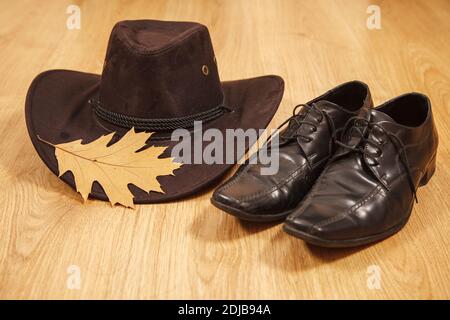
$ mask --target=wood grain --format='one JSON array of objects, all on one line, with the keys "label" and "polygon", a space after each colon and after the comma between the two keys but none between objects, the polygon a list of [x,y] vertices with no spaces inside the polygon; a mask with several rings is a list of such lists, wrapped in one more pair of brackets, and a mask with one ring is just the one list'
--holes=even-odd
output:
[{"label": "wood grain", "polygon": [[[347,0],[283,1],[105,1],[2,1],[0,7],[0,99],[1,110],[0,125],[0,298],[61,298],[68,299],[91,298],[269,298],[273,299],[314,298],[450,298],[449,278],[450,182],[450,6],[449,0],[407,1],[353,1]],[[419,201],[408,224],[400,233],[378,244],[355,249],[337,250],[314,248],[283,233],[279,225],[255,225],[242,223],[209,205],[211,190],[190,199],[167,204],[138,206],[135,211],[92,200],[83,205],[80,197],[51,173],[40,160],[28,137],[24,120],[24,100],[30,82],[41,71],[60,68],[100,73],[110,30],[117,20],[140,18],[198,21],[208,25],[213,41],[222,79],[227,80],[279,73],[286,81],[284,100],[271,124],[272,128],[289,116],[294,105],[305,101],[344,81],[359,79],[369,84],[377,104],[404,92],[419,91],[431,96],[440,138],[437,171],[430,183],[418,192]],[[73,3],[81,7],[81,30],[66,29],[66,7]],[[367,8],[371,3],[381,6],[381,30],[370,30],[366,28]],[[381,289],[370,290],[367,285],[367,267],[378,265],[381,272]],[[79,290],[71,290],[66,286],[69,265],[80,266],[81,286]]]}]

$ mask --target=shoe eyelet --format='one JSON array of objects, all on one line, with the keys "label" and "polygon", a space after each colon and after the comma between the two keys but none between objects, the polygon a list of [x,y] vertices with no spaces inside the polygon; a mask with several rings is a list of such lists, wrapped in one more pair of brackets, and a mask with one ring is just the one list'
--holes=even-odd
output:
[{"label": "shoe eyelet", "polygon": [[377,158],[381,157],[383,152],[382,151],[382,150],[377,148],[375,151],[371,152],[370,153],[373,158]]},{"label": "shoe eyelet", "polygon": [[382,146],[387,145],[385,144],[389,141],[386,139],[379,139],[380,145]]},{"label": "shoe eyelet", "polygon": [[370,166],[378,166],[379,164],[379,162],[375,160],[372,159],[372,163],[370,163]]}]

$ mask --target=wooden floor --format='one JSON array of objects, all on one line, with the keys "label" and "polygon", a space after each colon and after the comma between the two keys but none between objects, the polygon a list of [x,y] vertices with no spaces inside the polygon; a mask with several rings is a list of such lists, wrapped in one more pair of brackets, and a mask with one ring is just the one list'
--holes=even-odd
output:
[{"label": "wooden floor", "polygon": [[[399,1],[352,1],[348,0],[280,1],[143,1],[0,1],[0,7],[0,137],[0,298],[195,298],[291,299],[319,298],[450,298],[450,0]],[[83,205],[79,196],[52,174],[40,160],[27,135],[24,117],[24,101],[29,84],[40,71],[61,68],[100,73],[111,27],[119,20],[139,18],[198,21],[209,27],[223,81],[269,74],[280,74],[286,81],[284,99],[270,127],[274,127],[291,114],[294,105],[305,101],[344,81],[359,79],[369,83],[376,105],[403,92],[420,91],[431,97],[440,138],[437,172],[429,184],[418,192],[419,204],[415,206],[409,223],[400,233],[378,244],[356,249],[330,250],[311,247],[283,233],[279,225],[254,225],[240,222],[209,205],[211,190],[187,200],[167,204],[138,206],[135,211],[92,200]],[[66,29],[67,6],[74,3],[81,7],[81,30]],[[381,7],[381,30],[369,30],[366,25],[370,3]],[[69,285],[77,274],[79,267],[80,289]],[[373,279],[379,279],[379,289],[369,285]]]}]

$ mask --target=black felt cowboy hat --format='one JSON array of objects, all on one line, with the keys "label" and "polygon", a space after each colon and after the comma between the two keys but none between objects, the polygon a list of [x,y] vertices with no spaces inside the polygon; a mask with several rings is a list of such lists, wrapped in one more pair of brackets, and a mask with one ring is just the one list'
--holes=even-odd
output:
[{"label": "black felt cowboy hat", "polygon": [[[227,129],[264,129],[273,117],[280,103],[284,89],[283,80],[277,76],[266,76],[242,80],[221,82],[208,30],[201,24],[190,22],[172,22],[148,20],[123,21],[116,24],[111,33],[103,69],[102,75],[64,70],[51,70],[38,75],[31,84],[26,98],[26,121],[30,137],[39,155],[52,172],[59,176],[58,164],[54,147],[42,141],[50,141],[55,144],[81,139],[85,144],[114,131],[116,140],[131,128],[155,133],[146,144],[168,146],[164,156],[169,156],[170,149],[176,142],[170,141],[170,132],[177,128],[192,128],[193,121],[202,121],[203,129],[214,128],[223,132]],[[134,203],[151,203],[172,200],[191,195],[215,181],[230,168],[233,164],[184,164],[171,175],[164,175],[157,178],[163,192],[146,192],[133,185],[128,186],[134,197]],[[101,185],[94,181],[90,196],[104,200],[108,199]],[[59,177],[75,189],[73,174],[69,171]]]}]

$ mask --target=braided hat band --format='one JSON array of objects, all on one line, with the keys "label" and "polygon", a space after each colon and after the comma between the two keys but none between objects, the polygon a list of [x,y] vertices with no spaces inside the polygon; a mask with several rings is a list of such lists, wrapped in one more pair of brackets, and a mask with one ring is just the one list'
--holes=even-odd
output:
[{"label": "braided hat band", "polygon": [[227,112],[232,111],[224,105],[224,103],[205,111],[191,115],[182,117],[154,119],[133,117],[110,111],[104,108],[98,99],[92,99],[88,102],[93,106],[95,114],[104,120],[115,125],[126,128],[130,128],[134,127],[135,129],[153,131],[158,131],[173,130],[181,128],[190,128],[194,126],[194,121],[210,121],[215,119]]}]

